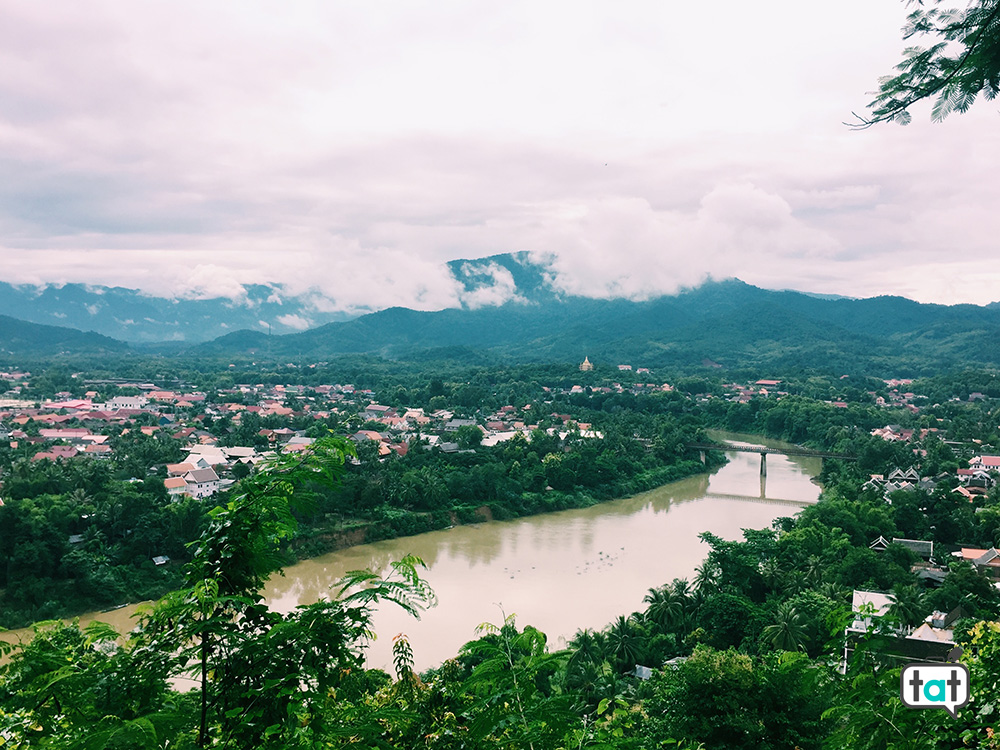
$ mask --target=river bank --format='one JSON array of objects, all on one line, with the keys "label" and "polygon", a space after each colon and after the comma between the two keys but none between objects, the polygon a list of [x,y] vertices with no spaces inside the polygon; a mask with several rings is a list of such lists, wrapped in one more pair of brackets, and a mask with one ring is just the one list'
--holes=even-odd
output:
[{"label": "river bank", "polygon": [[[439,605],[418,621],[388,607],[377,612],[374,629],[382,635],[368,649],[371,666],[389,666],[392,635],[406,631],[413,645],[417,667],[422,670],[454,655],[465,641],[474,637],[477,624],[502,619],[501,610],[546,632],[555,647],[583,627],[600,628],[616,616],[640,609],[645,591],[677,577],[690,577],[708,549],[698,538],[703,530],[731,540],[740,538],[742,528],[762,528],[818,498],[820,490],[811,479],[819,473],[820,463],[815,459],[769,456],[766,486],[761,485],[757,455],[735,452],[726,466],[711,475],[702,473],[632,496],[598,504],[517,519],[482,522],[354,546],[291,565],[268,582],[263,593],[271,608],[284,612],[330,594],[330,588],[346,571],[367,568],[384,573],[390,562],[412,552],[427,563],[426,578],[438,595]],[[135,605],[108,613],[89,613],[80,621],[104,620],[123,632],[134,626]],[[777,447],[770,441],[755,441]]]},{"label": "river bank", "polygon": [[710,463],[708,469],[699,461],[686,460],[646,472],[619,483],[618,491],[611,494],[590,492],[582,490],[568,492],[550,489],[544,492],[524,493],[516,505],[497,502],[456,507],[433,512],[400,511],[386,514],[382,519],[354,523],[335,529],[304,526],[289,544],[287,564],[291,564],[354,546],[446,529],[456,526],[482,523],[497,520],[510,520],[559,511],[585,508],[648,491],[667,484],[700,474],[707,474],[721,466],[722,462]]}]

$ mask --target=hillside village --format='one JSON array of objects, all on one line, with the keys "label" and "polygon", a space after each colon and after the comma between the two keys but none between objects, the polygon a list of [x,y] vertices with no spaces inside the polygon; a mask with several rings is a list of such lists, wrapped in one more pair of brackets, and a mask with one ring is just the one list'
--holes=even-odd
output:
[{"label": "hillside village", "polygon": [[[161,448],[160,458],[130,480],[160,479],[169,497],[187,496],[200,501],[214,498],[275,454],[303,452],[318,438],[333,431],[355,443],[360,460],[385,461],[417,449],[459,454],[497,446],[519,436],[529,443],[537,429],[562,443],[569,437],[600,440],[604,435],[571,404],[614,394],[646,395],[675,392],[674,386],[662,382],[544,385],[538,401],[493,409],[441,404],[432,409],[378,403],[380,393],[348,384],[239,384],[209,392],[137,382],[86,384],[75,392],[61,391],[39,402],[19,398],[32,377],[27,371],[0,373],[9,386],[0,407],[0,438],[30,463],[115,460],[117,450],[129,450],[128,436],[142,435]],[[889,425],[870,429],[870,435],[888,443],[909,446],[912,463],[888,466],[871,476],[861,489],[880,493],[890,504],[896,492],[951,492],[973,505],[982,503],[997,485],[1000,456],[975,452],[949,470],[925,472],[928,439],[961,455],[983,441],[948,441],[947,428]],[[995,547],[960,546],[936,549],[932,540],[878,537],[871,540],[870,549],[882,553],[891,545],[902,545],[918,557],[911,571],[929,586],[940,586],[948,575],[948,563],[954,559],[965,560],[1000,587],[1000,554]],[[942,659],[954,642],[950,625],[963,613],[933,611],[919,627],[894,627],[895,650],[927,659]],[[758,400],[778,401],[791,395],[779,379],[763,378],[722,384],[717,390],[689,395],[695,403],[746,405]],[[865,393],[874,407],[916,417],[927,400],[909,390],[912,380],[885,380],[885,391]],[[853,604],[858,619],[848,628],[848,640],[868,630],[895,603],[891,593],[855,590]],[[832,409],[848,409],[846,400],[828,399],[822,402]],[[643,380],[653,380],[650,369],[639,367],[633,372]],[[987,396],[974,391],[966,401],[979,403]],[[632,372],[632,365],[617,365],[619,373]],[[163,565],[170,558],[157,554],[153,562]],[[586,359],[580,372],[589,372],[594,366]],[[74,534],[69,542],[82,541],[83,534]],[[651,443],[635,436],[648,450]]]},{"label": "hillside village", "polygon": [[[371,388],[342,381],[270,373],[266,383],[219,374],[196,387],[181,381],[90,378],[83,372],[58,382],[22,369],[0,374],[7,386],[0,406],[0,514],[12,532],[0,540],[7,566],[0,571],[0,594],[9,626],[161,596],[179,586],[210,509],[240,496],[227,491],[278,456],[309,455],[310,445],[332,435],[351,442],[355,453],[338,486],[301,515],[283,553],[289,561],[368,541],[590,505],[710,471],[724,461],[692,449],[711,437],[708,428],[775,438],[848,458],[823,462],[824,499],[765,529],[744,532],[744,543],[707,538],[711,549],[692,585],[682,579],[649,590],[647,611],[625,616],[593,636],[610,649],[620,636],[632,639],[630,649],[580,657],[566,667],[567,686],[586,679],[587,659],[609,659],[609,690],[630,695],[704,657],[706,648],[766,661],[775,649],[793,651],[848,679],[867,658],[889,664],[951,661],[973,622],[1000,609],[1000,428],[997,421],[1000,386],[929,381],[776,377],[768,371],[739,377],[663,377],[651,367],[585,368],[464,380],[408,379],[405,387],[387,378]],[[568,644],[579,655],[591,631],[584,631]],[[839,623],[839,637],[829,640],[831,617]]]},{"label": "hillside village", "polygon": [[[508,404],[491,413],[442,409],[427,412],[422,408],[395,408],[375,403],[373,392],[339,384],[307,388],[295,385],[242,385],[212,393],[163,390],[150,383],[123,383],[118,389],[137,391],[137,395],[117,396],[101,402],[98,391],[87,391],[82,399],[60,391],[55,398],[38,403],[8,399],[0,407],[0,436],[14,449],[28,450],[32,462],[112,458],[114,438],[136,431],[146,436],[172,440],[185,455],[180,461],[149,466],[147,473],[161,475],[170,494],[186,494],[203,499],[231,486],[236,479],[276,452],[289,453],[305,450],[330,425],[360,427],[345,436],[358,445],[372,444],[382,460],[393,454],[404,455],[414,446],[438,449],[446,453],[492,446],[522,434],[527,440],[539,426],[528,404],[520,409]],[[576,421],[570,414],[550,413],[546,433],[564,439],[572,429],[585,438],[601,438],[589,423]],[[232,435],[251,420],[268,425],[255,431],[249,444],[232,445]],[[625,390],[618,384],[606,392]]]}]

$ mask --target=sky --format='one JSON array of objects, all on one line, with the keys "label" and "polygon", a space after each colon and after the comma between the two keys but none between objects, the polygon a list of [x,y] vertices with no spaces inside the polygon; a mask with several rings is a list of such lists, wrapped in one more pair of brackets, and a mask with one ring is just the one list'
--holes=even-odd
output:
[{"label": "sky", "polygon": [[469,300],[442,264],[453,259],[523,251],[544,267],[553,287],[568,294],[642,299],[730,276],[767,288],[865,297],[893,293],[924,302],[984,304],[1000,299],[1000,185],[994,170],[1000,148],[999,105],[980,100],[969,113],[931,124],[928,105],[916,107],[909,127],[888,124],[856,132],[845,125],[900,58],[906,6],[900,0],[844,0],[836,4],[781,0],[681,4],[659,0],[488,3],[410,0],[295,2],[0,2],[0,280],[20,284],[84,283],[128,287],[163,296],[240,298],[245,284],[270,282],[326,311],[406,306],[421,309],[502,302],[518,293],[502,272],[490,293]]}]

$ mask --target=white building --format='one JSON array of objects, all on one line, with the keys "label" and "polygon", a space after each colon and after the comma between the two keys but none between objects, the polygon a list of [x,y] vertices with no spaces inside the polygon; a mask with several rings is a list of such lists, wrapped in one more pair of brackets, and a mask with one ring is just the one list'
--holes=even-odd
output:
[{"label": "white building", "polygon": [[112,411],[120,409],[143,409],[148,403],[148,399],[142,395],[136,396],[117,396],[108,401],[105,405],[105,409]]},{"label": "white building", "polygon": [[210,468],[204,469],[196,469],[190,472],[183,477],[186,485],[188,494],[198,499],[209,497],[216,493],[219,488],[219,478],[214,469]]}]

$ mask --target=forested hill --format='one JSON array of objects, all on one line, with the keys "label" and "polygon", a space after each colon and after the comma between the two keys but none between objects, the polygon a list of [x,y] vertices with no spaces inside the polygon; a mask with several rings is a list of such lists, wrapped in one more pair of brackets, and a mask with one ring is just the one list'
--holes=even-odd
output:
[{"label": "forested hill", "polygon": [[308,304],[308,300],[288,294],[278,285],[244,285],[242,298],[235,300],[223,297],[205,298],[155,297],[133,289],[77,284],[52,285],[41,288],[29,285],[18,286],[0,282],[0,315],[8,315],[30,322],[89,330],[132,343],[168,341],[202,342],[240,328],[258,326],[265,330],[268,324],[277,332],[293,332],[301,315],[319,323],[349,319],[352,315],[342,312],[323,312]]},{"label": "forested hill", "polygon": [[846,372],[942,369],[967,363],[1000,364],[1000,308],[969,305],[949,306],[922,304],[897,296],[866,299],[822,298],[792,291],[768,291],[733,279],[646,301],[606,300],[539,294],[500,306],[425,312],[393,308],[300,333],[272,337],[252,331],[239,331],[191,349],[191,353],[226,356],[261,355],[320,358],[346,353],[369,353],[394,358],[416,358],[431,350],[453,347],[515,361],[580,361],[586,356],[597,363],[630,363],[637,366],[694,366],[707,361],[727,367],[755,365],[834,368]]},{"label": "forested hill", "polygon": [[129,351],[129,346],[122,342],[97,333],[80,331],[75,329],[28,322],[0,314],[0,353],[18,356],[47,356],[59,354],[88,354],[121,353]]},{"label": "forested hill", "polygon": [[[446,359],[467,363],[512,362],[581,362],[586,355],[595,364],[692,368],[702,366],[820,369],[888,376],[917,375],[969,365],[1000,366],[1000,306],[930,305],[890,296],[867,299],[824,298],[792,291],[767,291],[737,280],[711,281],[678,294],[642,301],[566,296],[553,288],[541,270],[517,255],[449,263],[450,271],[464,287],[463,307],[427,312],[397,307],[295,333],[269,335],[258,330],[245,329],[187,348],[180,342],[159,348],[162,355],[180,352],[188,356],[321,361],[344,354],[366,354],[401,360]],[[129,351],[128,345],[97,333],[26,322],[0,315],[0,351],[19,356],[48,356],[59,353],[94,354]],[[481,291],[490,293],[499,268],[514,284],[515,299],[502,305],[474,307],[467,303]],[[67,315],[67,324],[82,319]]]}]

